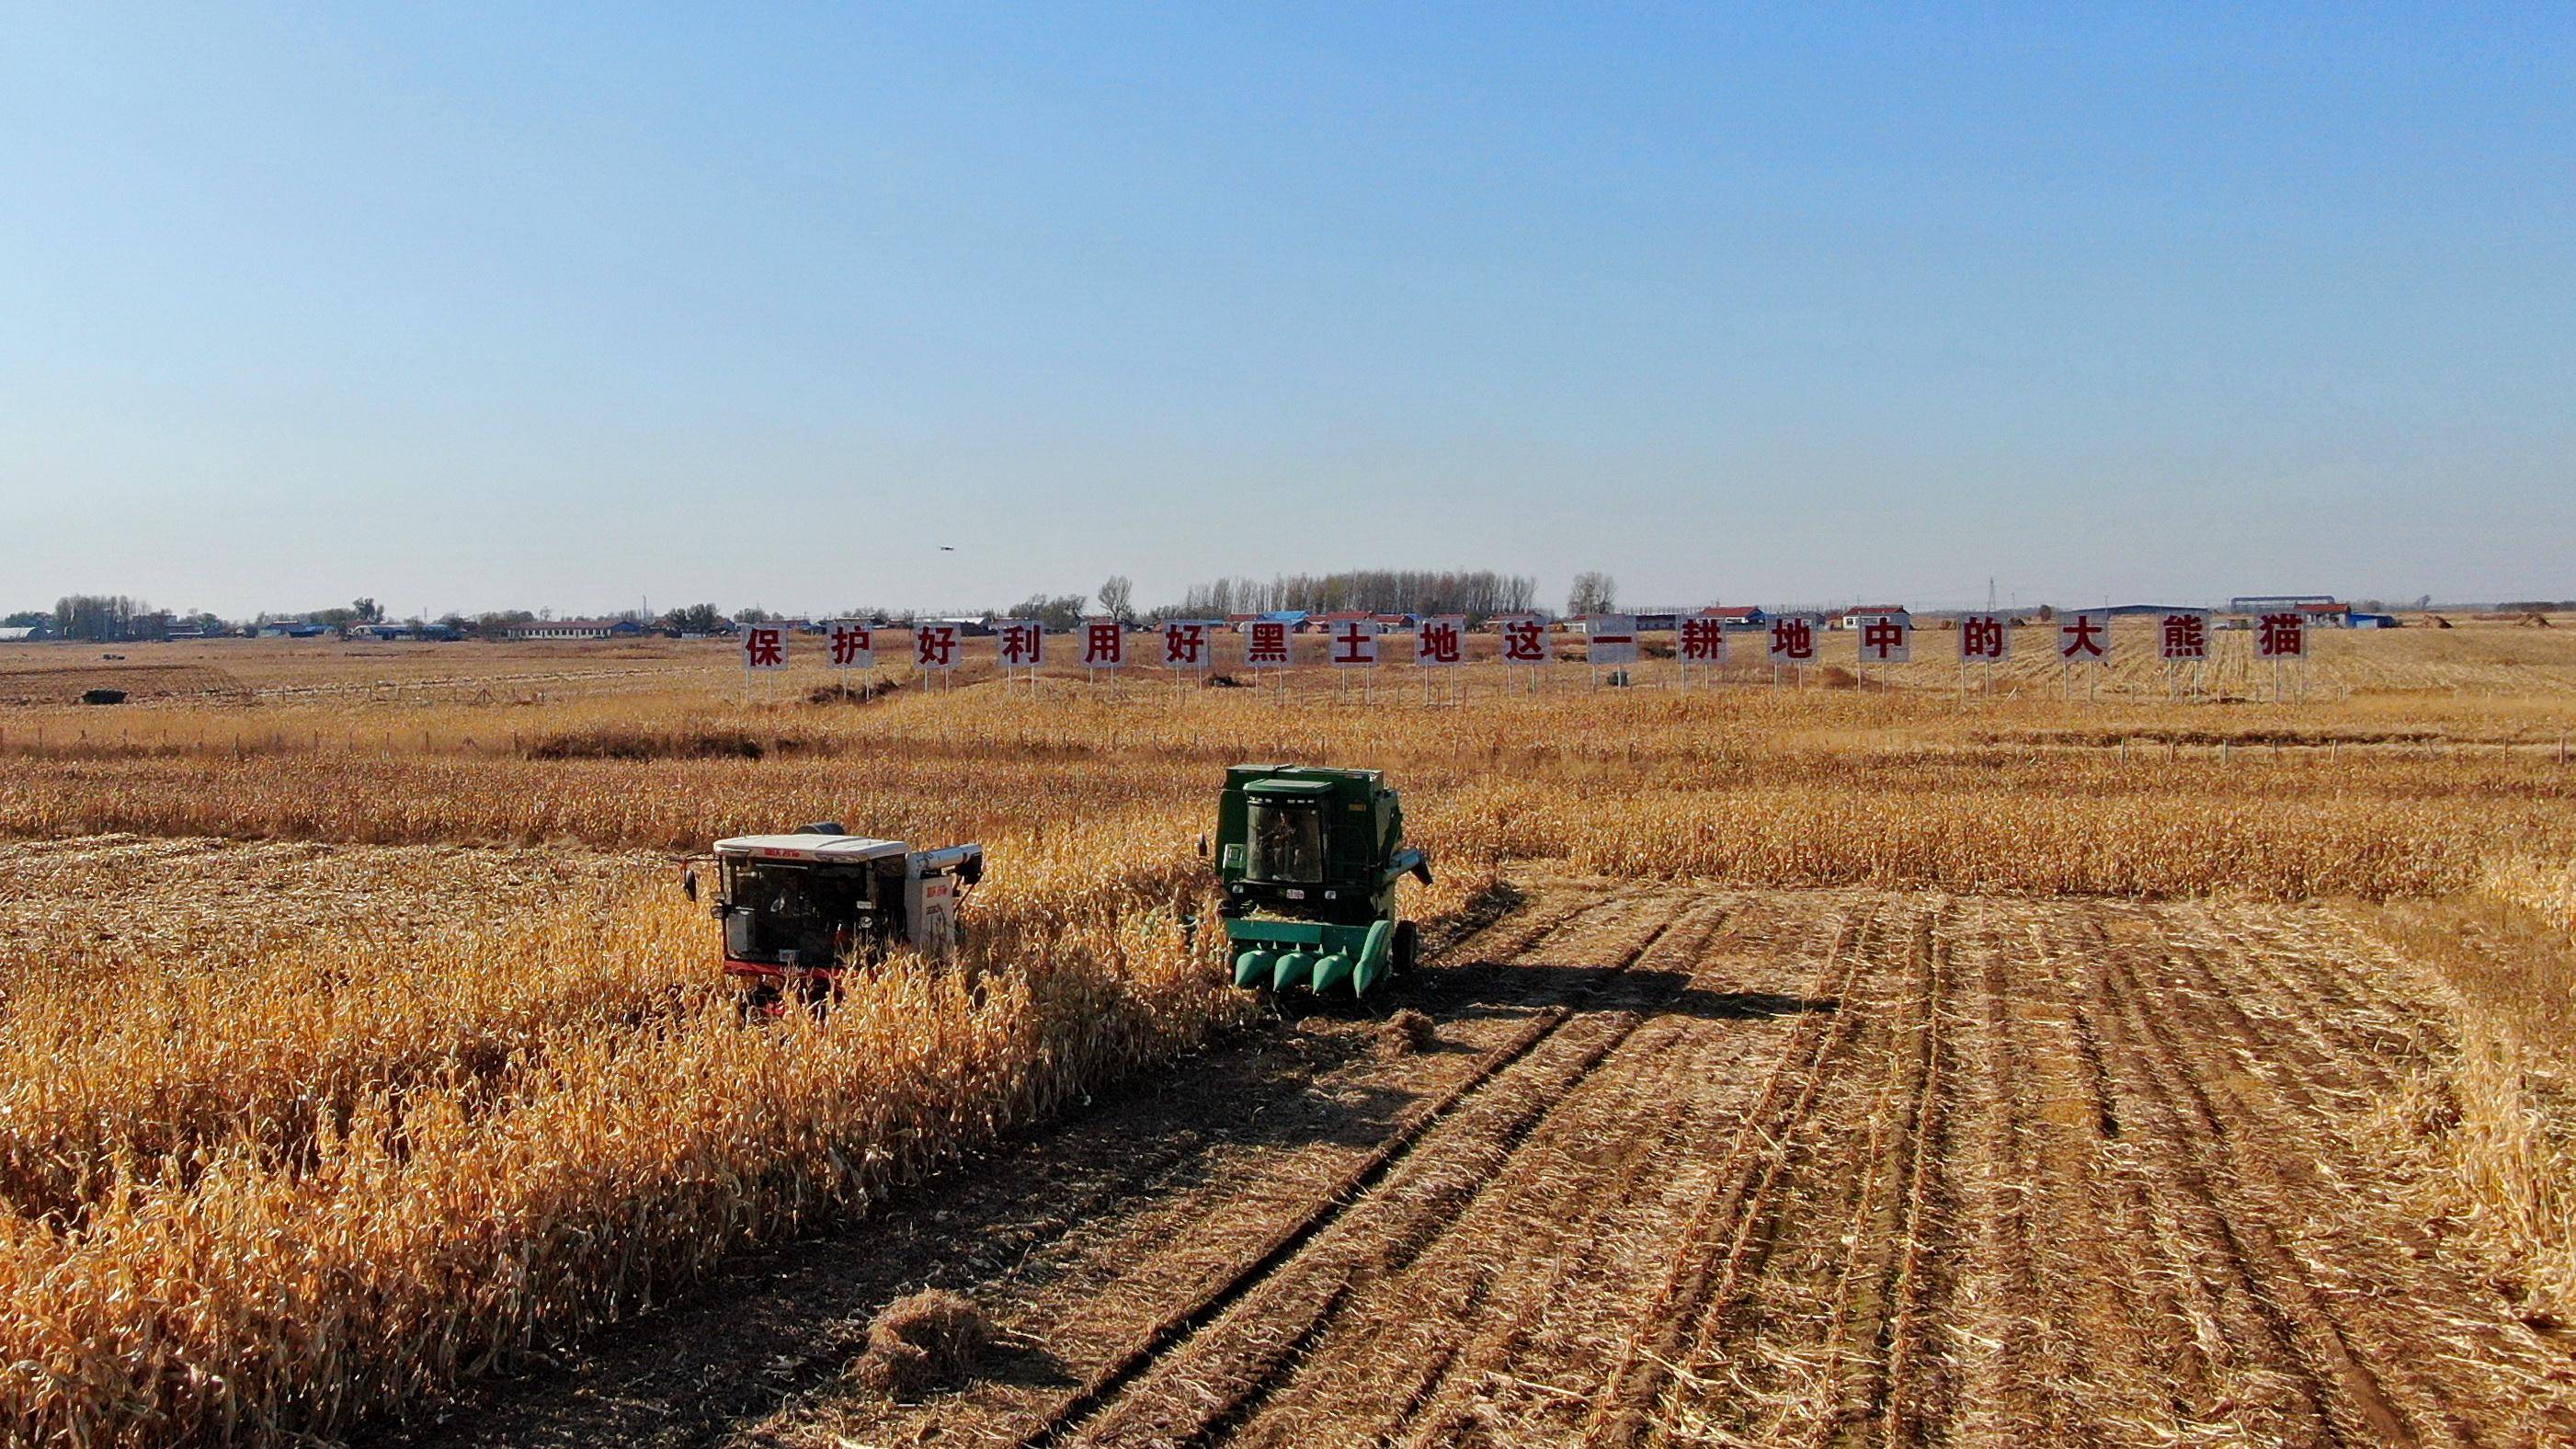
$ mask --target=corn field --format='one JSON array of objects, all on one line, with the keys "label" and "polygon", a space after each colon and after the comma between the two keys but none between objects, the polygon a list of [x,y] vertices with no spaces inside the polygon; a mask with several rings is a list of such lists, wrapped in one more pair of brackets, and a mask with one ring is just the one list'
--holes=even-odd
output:
[{"label": "corn field", "polygon": [[[1220,985],[1197,842],[1224,765],[1248,759],[1378,765],[1391,773],[1442,879],[1412,910],[1437,917],[1515,872],[2001,895],[2415,902],[2480,894],[2568,925],[2576,776],[2552,748],[2570,713],[2557,691],[2405,693],[2438,673],[2409,653],[2342,665],[2354,698],[2217,712],[2140,696],[2112,716],[2035,691],[1963,711],[1942,689],[1611,691],[1349,709],[1228,691],[963,688],[866,704],[728,698],[723,671],[645,653],[547,701],[443,678],[243,680],[240,694],[109,714],[0,713],[0,833],[19,868],[0,888],[0,1416],[21,1443],[143,1445],[329,1434],[679,1292],[736,1250],[838,1222],[1085,1093],[1198,1048],[1246,1017],[1250,999]],[[710,924],[673,889],[682,859],[717,837],[829,818],[918,844],[984,841],[994,870],[972,902],[972,946],[952,970],[901,959],[873,972],[829,1017],[745,1026],[720,984]],[[82,857],[73,844],[113,833],[156,842],[268,841],[253,871],[155,892],[175,866],[142,847]]]}]

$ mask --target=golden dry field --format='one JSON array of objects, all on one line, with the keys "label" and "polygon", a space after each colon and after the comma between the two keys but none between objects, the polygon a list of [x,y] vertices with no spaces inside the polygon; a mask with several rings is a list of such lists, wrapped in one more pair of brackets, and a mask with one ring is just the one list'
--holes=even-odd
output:
[{"label": "golden dry field", "polygon": [[[1963,683],[1936,629],[1911,664],[1855,678],[1848,634],[1801,686],[1742,663],[1680,690],[1667,657],[1600,691],[1571,663],[1535,692],[1481,651],[1429,689],[1400,661],[1364,691],[1319,665],[1236,689],[1132,667],[1117,681],[995,679],[986,640],[946,689],[885,668],[852,694],[815,662],[747,689],[728,643],[356,645],[293,640],[0,651],[0,1407],[15,1442],[1023,1443],[2534,1443],[2576,1438],[2576,627],[2326,632],[2294,702],[2231,639],[2191,700],[2141,655],[2073,688],[2038,658]],[[1198,850],[1225,765],[1252,760],[1380,766],[1439,880],[1409,893],[1434,969],[1365,1004],[1267,1001],[1224,986]],[[979,839],[992,862],[960,963],[880,967],[830,1016],[744,1025],[723,988],[712,925],[675,884],[712,838],[826,818],[924,846]],[[893,1393],[862,1367],[889,1303],[928,1286],[965,1294],[998,1328],[978,1370],[955,1384]]]}]

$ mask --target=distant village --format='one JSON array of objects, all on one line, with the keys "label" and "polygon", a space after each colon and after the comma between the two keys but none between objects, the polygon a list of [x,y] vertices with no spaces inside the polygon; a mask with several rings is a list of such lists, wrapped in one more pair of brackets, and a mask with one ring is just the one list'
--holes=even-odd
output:
[{"label": "distant village", "polygon": [[[1036,596],[1014,609],[948,614],[859,609],[815,617],[778,615],[753,607],[727,613],[707,603],[655,614],[640,609],[609,616],[562,618],[528,610],[392,620],[373,599],[361,598],[346,607],[241,620],[152,609],[124,596],[74,596],[46,609],[0,615],[0,643],[60,641],[102,643],[244,638],[376,642],[573,642],[733,636],[752,626],[820,636],[832,622],[854,620],[897,629],[924,622],[956,626],[966,636],[985,636],[1006,620],[1034,620],[1060,632],[1105,617],[1141,631],[1178,618],[1245,628],[1257,620],[1285,624],[1291,632],[1326,632],[1345,620],[1372,620],[1388,628],[1409,627],[1424,617],[1463,617],[1472,628],[1531,616],[1562,624],[1607,615],[1630,618],[1640,632],[1674,631],[1687,618],[1717,621],[1726,628],[1758,628],[1790,614],[1837,630],[1884,618],[1918,619],[1931,628],[1972,609],[1913,609],[1893,603],[1790,610],[1744,605],[1618,610],[1614,582],[1586,574],[1562,614],[1529,606],[1527,580],[1501,593],[1478,589],[1480,608],[1457,607],[1464,599],[1416,596],[1423,607],[1208,608],[1229,590],[1196,588],[1182,604],[1139,613],[1131,608],[1125,580],[1114,578],[1102,589],[1106,607],[1094,608],[1091,596]],[[2440,625],[2429,598],[2396,605],[2346,601],[2324,594],[2236,596],[2223,609],[2144,602],[2087,610],[2116,617],[2158,615],[2188,606],[2241,620],[2266,613],[2297,612],[2321,628],[2396,628],[2403,610]],[[2447,608],[2539,614],[2576,610],[2576,601],[2521,601]],[[2002,611],[2018,619],[2045,622],[2060,611],[2044,605]]]}]

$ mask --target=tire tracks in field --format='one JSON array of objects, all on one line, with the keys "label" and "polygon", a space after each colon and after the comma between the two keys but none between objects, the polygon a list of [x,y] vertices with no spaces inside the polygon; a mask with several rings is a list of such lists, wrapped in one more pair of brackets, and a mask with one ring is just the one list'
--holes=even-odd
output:
[{"label": "tire tracks in field", "polygon": [[2141,979],[2132,946],[2112,938],[2090,914],[2077,923],[2090,945],[2085,971],[2100,1013],[2106,1051],[2133,1096],[2149,1108],[2161,1130],[2163,1181],[2186,1198],[2186,1211],[2205,1231],[2205,1240],[2243,1286],[2280,1352],[2278,1368],[2296,1378],[2326,1440],[2401,1445],[2419,1442],[2421,1406],[2413,1416],[2400,1406],[2400,1397],[2358,1354],[2277,1228],[2283,1216],[2253,1196],[2242,1174],[2261,1169],[2259,1146],[2233,1129],[2256,1124],[2219,1109],[2201,1076],[2212,1071],[2204,1060],[2196,1074],[2191,1049],[2176,1043],[2170,1018],[2187,998],[2175,991],[2156,992]]},{"label": "tire tracks in field", "polygon": [[[1975,1442],[2059,1441],[2101,1436],[2102,1427],[2214,1420],[2220,1401],[2205,1357],[2221,1340],[2215,1317],[2158,1268],[2152,1183],[2138,1171],[2096,1038],[2075,1002],[2075,988],[2044,924],[2022,909],[1988,904],[1973,952],[1973,995],[1961,1056],[1973,1065],[1963,1112],[1962,1218],[1967,1221],[1953,1342],[1959,1380],[1956,1430]],[[2023,940],[2044,969],[2017,970],[2006,944]]]},{"label": "tire tracks in field", "polygon": [[[1146,1205],[1183,1200],[1206,1187],[1224,1154],[1321,1130],[1312,1104],[1330,1085],[1360,1047],[1328,1047],[1320,1063],[1295,1033],[1254,1033],[1176,1066],[1170,1074],[1116,1088],[1095,1111],[1070,1113],[968,1164],[901,1193],[849,1229],[753,1252],[658,1313],[574,1351],[516,1382],[487,1380],[440,1404],[438,1422],[371,1422],[352,1433],[354,1442],[393,1444],[701,1444],[744,1434],[764,1439],[760,1418],[816,1392],[827,1394],[873,1314],[892,1298],[919,1287],[1027,1283],[1068,1241]],[[1552,882],[1538,884],[1498,919],[1467,922],[1436,949],[1489,985],[1475,1001],[1495,1018],[1530,1011],[1563,992],[1563,979],[1536,972],[1492,978],[1497,962],[1600,936],[1599,916],[1617,916],[1637,892],[1586,893]],[[1255,1092],[1228,1111],[1192,1103],[1209,1078]],[[1260,1210],[1237,1195],[1232,1208]]]},{"label": "tire tracks in field", "polygon": [[[1403,1084],[1329,1151],[1272,1143],[1141,1195],[1084,1204],[1121,1220],[1033,1267],[984,1277],[1017,1337],[1047,1346],[1049,1367],[931,1403],[807,1426],[789,1442],[1149,1445],[1809,1444],[2254,1442],[2288,1444],[2547,1442],[2572,1432],[2568,1367],[2397,1202],[2356,1133],[2441,1025],[2375,957],[2352,958],[2331,916],[2264,904],[1630,887],[1567,880],[1452,947],[1445,1056],[1322,1079],[1325,1097]],[[1725,997],[1800,1008],[1709,1008]]]},{"label": "tire tracks in field", "polygon": [[[2528,1413],[2533,1437],[2571,1431],[2563,1395],[2539,1391],[2548,1374],[2516,1327],[2496,1317],[2444,1316],[2433,1305],[2476,1303],[2487,1292],[2445,1261],[2420,1223],[2369,1188],[2377,1175],[2356,1159],[2346,1131],[2358,1104],[2379,1101],[2397,1080],[2386,1071],[2384,1042],[2362,1035],[2308,1067],[2325,1085],[2318,1091],[2298,1071],[2255,1070],[2282,1041],[2264,1022],[2287,1021],[2303,1047],[2326,1051],[2326,1038],[2302,1025],[2331,983],[2307,978],[2346,975],[2332,953],[2309,950],[2304,973],[2286,953],[2265,964],[2252,991],[2197,969],[2208,964],[2192,953],[2139,944],[2128,912],[2107,910],[2086,919],[2107,974],[2127,997],[2138,1036],[2169,1083],[2183,1123],[2201,1130],[2192,1146],[2214,1196],[2276,1288],[2276,1302],[2327,1373],[2320,1380],[2343,1394],[2334,1423],[2345,1434],[2357,1417],[2373,1442],[2474,1443]],[[2239,1003],[2285,977],[2293,999],[2250,1014]],[[2156,963],[2182,969],[2183,975],[2150,974]],[[2164,1010],[2140,1009],[2152,997]]]},{"label": "tire tracks in field", "polygon": [[[1623,1346],[1598,1395],[1584,1435],[1593,1442],[1624,1444],[1642,1442],[1667,1391],[1705,1321],[1723,1321],[1749,1268],[1760,1258],[1772,1232],[1772,1205],[1792,1157],[1792,1141],[1862,1013],[1839,1009],[1804,1015],[1741,1123],[1715,1176],[1718,1184],[1683,1231],[1678,1252],[1637,1329]],[[1883,906],[1874,900],[1845,922],[1821,959],[1806,993],[1809,1000],[1846,1002],[1867,961]]]},{"label": "tire tracks in field", "polygon": [[[1390,1360],[1383,1370],[1311,1375],[1296,1387],[1359,1407],[1349,1418],[1349,1433],[1368,1442],[1425,1446],[1570,1435],[1579,1427],[1584,1398],[1605,1372],[1619,1343],[1634,1332],[1639,1295],[1700,1202],[1693,1171],[1699,1145],[1739,1119],[1754,1076],[1729,1072],[1730,1056],[1758,1069],[1787,1031],[1758,1031],[1762,1019],[1816,1009],[1804,999],[1738,991],[1747,951],[1769,955],[1780,927],[1797,919],[1774,900],[1728,898],[1724,927],[1697,947],[1686,989],[1726,1008],[1662,1011],[1618,1049],[1616,1061],[1568,1099],[1474,1217],[1462,1219],[1423,1271],[1378,1286],[1376,1339],[1355,1333],[1348,1350]],[[1530,1268],[1501,1285],[1484,1308],[1421,1321],[1421,1309],[1446,1302],[1442,1288],[1475,1262],[1499,1254]],[[1298,1444],[1298,1427],[1283,1412],[1270,1433],[1246,1436],[1253,1443]]]},{"label": "tire tracks in field", "polygon": [[[1462,1141],[1485,1148],[1430,1187],[1398,1223],[1381,1256],[1396,1265],[1418,1253],[1506,1164],[1521,1141],[1644,1020],[1653,989],[1640,989],[1630,970],[1692,917],[1685,902],[1666,900],[1670,913],[1609,970],[1579,989],[1571,1000],[1546,1007],[1432,1103],[1409,1116],[1389,1137],[1230,1271],[1167,1314],[1047,1411],[1017,1442],[1028,1447],[1069,1443],[1197,1443],[1239,1417],[1327,1324],[1350,1290],[1349,1270],[1289,1273],[1328,1232],[1360,1208],[1385,1209],[1389,1179],[1429,1144],[1457,1135],[1437,1130],[1469,1116],[1503,1084],[1527,1084],[1528,1102],[1506,1101],[1489,1124],[1471,1123]],[[1258,1294],[1264,1297],[1263,1324],[1275,1332],[1240,1351],[1214,1387],[1169,1405],[1129,1396],[1161,1365],[1185,1353],[1235,1307]],[[1576,1021],[1602,1022],[1564,1062],[1541,1052]],[[1628,1001],[1605,1020],[1577,1010],[1605,992]],[[1156,1422],[1158,1408],[1184,1423]]]}]

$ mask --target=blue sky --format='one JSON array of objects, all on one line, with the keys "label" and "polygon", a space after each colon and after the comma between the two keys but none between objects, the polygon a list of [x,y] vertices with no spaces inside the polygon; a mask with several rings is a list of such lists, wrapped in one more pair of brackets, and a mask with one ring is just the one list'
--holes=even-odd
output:
[{"label": "blue sky", "polygon": [[1217,573],[1456,565],[1534,573],[1554,598],[1577,569],[1608,569],[1634,601],[1982,600],[2203,599],[2257,589],[2477,597],[2576,594],[2576,11],[2115,6],[1924,12],[1790,7],[546,7],[10,9],[0,79],[0,610],[98,589],[235,614],[377,596],[399,612],[500,607],[989,605],[1129,574],[1148,603]]}]

